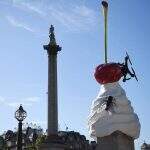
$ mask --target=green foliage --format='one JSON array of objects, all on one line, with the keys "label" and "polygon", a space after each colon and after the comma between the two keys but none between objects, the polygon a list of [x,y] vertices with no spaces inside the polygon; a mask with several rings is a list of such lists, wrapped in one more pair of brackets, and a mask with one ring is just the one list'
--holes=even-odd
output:
[{"label": "green foliage", "polygon": [[36,146],[38,146],[42,144],[46,139],[46,135],[41,135],[37,138],[36,142]]},{"label": "green foliage", "polygon": [[0,136],[0,150],[8,149],[7,148],[6,142],[2,136]]}]

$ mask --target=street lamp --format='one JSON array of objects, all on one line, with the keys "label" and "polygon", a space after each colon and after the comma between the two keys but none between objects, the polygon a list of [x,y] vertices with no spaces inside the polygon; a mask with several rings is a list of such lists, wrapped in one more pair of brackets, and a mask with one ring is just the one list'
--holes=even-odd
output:
[{"label": "street lamp", "polygon": [[17,145],[17,150],[22,150],[22,121],[27,117],[27,113],[26,112],[23,108],[21,104],[19,108],[15,113],[15,117],[18,121],[19,122],[18,125],[18,130]]}]

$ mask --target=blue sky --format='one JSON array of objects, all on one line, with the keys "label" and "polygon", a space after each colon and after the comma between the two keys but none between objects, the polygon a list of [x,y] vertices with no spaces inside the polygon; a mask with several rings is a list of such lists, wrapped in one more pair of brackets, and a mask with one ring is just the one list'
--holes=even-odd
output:
[{"label": "blue sky", "polygon": [[[34,122],[46,129],[47,107],[47,55],[42,46],[48,43],[48,29],[52,23],[55,27],[57,43],[62,47],[62,51],[58,55],[58,81],[59,103],[59,125],[61,130],[65,130],[65,126],[69,126],[69,130],[79,131],[88,137],[87,120],[92,100],[97,96],[100,86],[95,80],[93,76],[94,68],[99,64],[104,62],[103,52],[104,48],[103,39],[103,18],[100,3],[98,0],[37,0],[0,0],[0,67],[1,71],[0,80],[0,133],[8,129],[12,129],[18,125],[14,117],[14,112],[21,102],[28,113],[28,116],[25,122]],[[120,82],[126,91],[128,97],[131,101],[132,105],[139,117],[141,124],[141,132],[140,137],[136,142],[136,149],[138,150],[140,145],[144,140],[150,143],[149,114],[150,99],[149,84],[150,73],[149,68],[150,48],[149,44],[150,34],[150,23],[149,19],[150,15],[150,1],[130,0],[122,1],[116,0],[114,1],[109,1],[109,8],[108,53],[109,61],[113,61],[117,62],[123,60],[126,50],[131,55],[139,80],[138,84],[135,80],[131,80],[125,83]]]}]

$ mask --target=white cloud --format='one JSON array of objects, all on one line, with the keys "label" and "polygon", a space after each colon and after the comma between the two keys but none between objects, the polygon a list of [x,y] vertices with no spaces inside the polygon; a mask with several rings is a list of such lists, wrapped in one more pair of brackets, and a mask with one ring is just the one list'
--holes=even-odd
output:
[{"label": "white cloud", "polygon": [[20,105],[20,103],[18,102],[8,102],[6,103],[8,107],[9,106],[15,108],[19,107]]},{"label": "white cloud", "polygon": [[25,6],[32,11],[35,11],[33,12],[37,13],[42,16],[45,16],[47,14],[43,11],[41,11],[43,10],[35,6],[28,3],[23,3],[21,4]]},{"label": "white cloud", "polygon": [[40,98],[38,97],[27,97],[29,98],[25,98],[24,101],[27,102],[36,103],[34,102],[39,102]]},{"label": "white cloud", "polygon": [[21,99],[20,101],[9,98],[6,99],[6,98],[0,96],[0,104],[14,108],[18,108],[20,105],[21,103],[24,107],[25,106],[29,107],[34,106],[32,105],[40,101],[40,98],[38,97],[33,96],[35,97],[29,97]]},{"label": "white cloud", "polygon": [[79,5],[75,6],[74,10],[73,8],[73,12],[74,12],[80,16],[85,17],[87,17],[91,19],[95,16],[95,12],[91,9],[85,6],[86,5],[78,6]]},{"label": "white cloud", "polygon": [[45,121],[35,120],[37,121],[33,120],[31,121],[33,125],[36,124],[36,125],[45,126],[47,125],[47,121]]},{"label": "white cloud", "polygon": [[4,103],[5,101],[5,99],[4,98],[0,96],[0,103]]},{"label": "white cloud", "polygon": [[18,108],[20,105],[21,104],[24,106],[32,106],[32,103],[28,103],[22,102],[23,103],[17,102],[8,102],[7,105],[8,106],[15,108]]},{"label": "white cloud", "polygon": [[16,27],[19,27],[31,32],[34,32],[34,30],[28,25],[16,19],[12,16],[6,16],[6,18],[10,24]]},{"label": "white cloud", "polygon": [[36,2],[32,1],[29,1],[29,2],[22,0],[24,1],[21,1],[17,2],[19,1],[14,1],[13,4],[13,6],[21,8],[23,8],[23,10],[27,11],[31,11],[38,14],[39,15],[43,17],[46,15],[46,12],[44,12],[43,7],[44,7],[40,1],[34,1]]},{"label": "white cloud", "polygon": [[[96,20],[96,11],[88,7],[83,3],[75,3],[74,1],[70,1],[68,4],[65,0],[59,0],[54,2],[46,0],[13,0],[11,5],[20,11],[21,10],[27,13],[28,14],[24,19],[25,22],[18,20],[15,15],[14,13],[14,18],[12,14],[9,16],[7,16],[7,19],[13,26],[23,28],[28,31],[33,32],[34,32],[33,27],[33,26],[39,28],[39,20],[43,19],[44,24],[49,24],[50,22],[56,24],[60,26],[64,26],[67,30],[72,31],[84,31],[91,30],[95,24]],[[28,17],[30,13],[33,18],[34,22],[31,22],[30,16],[28,20]],[[27,25],[31,23],[31,26]],[[38,30],[41,31],[41,28]],[[37,15],[32,15],[35,14]],[[39,17],[41,18],[36,18]]]},{"label": "white cloud", "polygon": [[76,6],[73,6],[69,9],[65,9],[64,7],[60,6],[50,6],[49,9],[51,15],[53,19],[58,21],[60,23],[65,26],[70,30],[76,31],[77,30],[87,30],[91,28],[94,25],[96,16],[94,11],[91,9],[87,7],[82,5],[83,6],[74,5]]}]

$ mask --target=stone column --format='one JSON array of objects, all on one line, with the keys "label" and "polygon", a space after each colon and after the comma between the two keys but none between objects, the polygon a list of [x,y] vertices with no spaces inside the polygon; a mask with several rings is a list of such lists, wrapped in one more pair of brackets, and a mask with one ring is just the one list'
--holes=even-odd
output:
[{"label": "stone column", "polygon": [[48,56],[48,131],[46,140],[40,145],[38,147],[39,150],[62,150],[66,149],[66,146],[63,144],[61,144],[61,139],[58,135],[58,108],[57,91],[57,53],[62,49],[56,43],[54,32],[54,27],[51,25],[49,38],[50,36],[50,41],[48,45],[44,45],[44,49],[47,50]]},{"label": "stone column", "polygon": [[48,56],[48,137],[52,136],[53,138],[56,134],[57,136],[58,128],[58,104],[57,95],[57,53],[62,49],[56,43],[54,32],[54,28],[51,24],[50,32],[50,36],[49,34],[50,39],[50,43],[48,45],[44,45],[44,49],[47,50]]},{"label": "stone column", "polygon": [[49,55],[48,58],[48,135],[52,135],[57,134],[58,128],[58,110],[57,106],[58,108],[57,100],[58,102],[57,97],[57,54],[55,55]]}]

